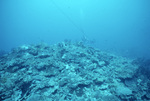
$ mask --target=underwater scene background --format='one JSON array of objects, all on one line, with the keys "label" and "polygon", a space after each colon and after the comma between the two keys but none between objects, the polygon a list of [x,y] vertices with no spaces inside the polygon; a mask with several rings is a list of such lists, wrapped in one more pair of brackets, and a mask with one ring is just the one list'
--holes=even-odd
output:
[{"label": "underwater scene background", "polygon": [[0,101],[111,101],[150,101],[150,22],[150,0],[0,0]]},{"label": "underwater scene background", "polygon": [[138,57],[149,57],[150,45],[149,46],[150,40],[150,6],[149,8],[150,1],[148,0],[140,1],[142,0],[130,1],[121,0],[123,1],[115,0],[116,1],[106,0],[108,1],[100,0],[42,0],[44,1],[38,0],[1,0],[0,3],[0,34],[0,49],[5,50],[9,50],[12,48],[17,47],[23,44],[28,44],[41,42],[45,42],[49,44],[52,44],[63,41],[65,39],[77,40],[80,41],[84,36],[90,40],[94,40],[95,42],[93,46],[103,50],[111,51],[117,53],[127,56]]}]

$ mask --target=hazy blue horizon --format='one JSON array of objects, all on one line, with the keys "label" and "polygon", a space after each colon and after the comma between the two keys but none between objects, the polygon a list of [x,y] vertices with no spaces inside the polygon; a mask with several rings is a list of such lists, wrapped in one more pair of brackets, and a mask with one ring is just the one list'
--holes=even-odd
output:
[{"label": "hazy blue horizon", "polygon": [[41,42],[45,42],[49,44],[54,44],[62,41],[66,39],[76,40],[80,40],[84,36],[90,40],[94,39],[96,43],[93,46],[100,49],[100,50],[104,50],[120,54],[124,56],[135,57],[145,57],[150,58],[150,8],[149,4],[150,4],[149,0],[106,0],[0,0],[0,50],[9,50],[12,48],[20,46],[26,44],[35,44]]}]

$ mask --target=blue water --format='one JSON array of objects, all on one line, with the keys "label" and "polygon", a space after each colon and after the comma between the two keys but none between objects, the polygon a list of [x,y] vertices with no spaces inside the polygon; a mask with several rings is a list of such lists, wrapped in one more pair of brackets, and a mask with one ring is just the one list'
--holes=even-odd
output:
[{"label": "blue water", "polygon": [[93,40],[96,42],[92,46],[100,49],[122,55],[128,57],[141,57],[150,58],[150,5],[150,0],[0,0],[0,50],[4,50],[8,51],[16,47],[26,44],[35,44],[41,42],[45,42],[49,44],[53,44],[61,42],[65,39],[70,39],[76,41],[80,41],[84,36],[89,40]]}]

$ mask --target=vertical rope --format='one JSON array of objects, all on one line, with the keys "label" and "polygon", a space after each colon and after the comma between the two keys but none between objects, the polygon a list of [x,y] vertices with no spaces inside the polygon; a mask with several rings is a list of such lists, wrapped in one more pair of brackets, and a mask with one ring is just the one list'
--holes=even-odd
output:
[{"label": "vertical rope", "polygon": [[85,35],[85,34],[84,30],[77,25],[65,12],[52,0],[51,0],[52,2],[59,11],[72,23],[77,29],[78,30],[83,34],[84,37]]}]

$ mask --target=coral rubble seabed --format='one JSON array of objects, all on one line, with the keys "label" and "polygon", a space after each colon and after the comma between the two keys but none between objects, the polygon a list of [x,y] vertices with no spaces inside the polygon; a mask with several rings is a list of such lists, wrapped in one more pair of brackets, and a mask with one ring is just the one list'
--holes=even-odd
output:
[{"label": "coral rubble seabed", "polygon": [[47,44],[29,45],[25,45],[20,47],[13,50],[9,53],[1,57],[0,58],[0,101],[61,101],[107,101],[142,101],[140,100],[146,101],[150,101],[150,82],[148,78],[145,78],[145,76],[138,73],[139,67],[132,59],[128,59],[123,57],[101,51],[84,45],[80,42],[75,43],[69,42],[62,42],[49,47]]}]

